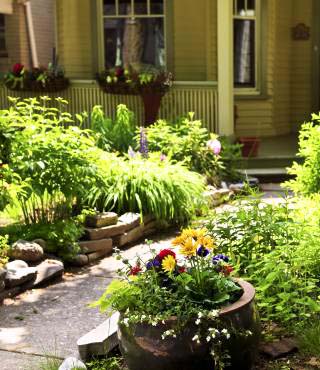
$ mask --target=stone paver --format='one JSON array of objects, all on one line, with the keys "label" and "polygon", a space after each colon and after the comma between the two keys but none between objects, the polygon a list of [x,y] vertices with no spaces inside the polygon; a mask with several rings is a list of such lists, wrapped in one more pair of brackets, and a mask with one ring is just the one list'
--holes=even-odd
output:
[{"label": "stone paver", "polygon": [[[78,356],[77,340],[100,324],[106,319],[105,315],[99,312],[97,308],[88,308],[88,304],[98,299],[106,287],[117,274],[117,269],[121,267],[122,263],[111,256],[101,260],[96,264],[64,274],[63,281],[49,287],[28,291],[15,299],[6,299],[0,309],[0,370],[36,370],[37,367],[30,367],[29,362],[32,366],[39,361],[39,357],[27,355],[53,355],[63,358],[70,356]],[[149,247],[144,243],[125,248],[123,253],[126,258],[133,259],[138,254],[147,260],[149,253]],[[176,233],[168,232],[159,236],[153,236],[155,249],[159,249],[169,245],[172,238]]]}]

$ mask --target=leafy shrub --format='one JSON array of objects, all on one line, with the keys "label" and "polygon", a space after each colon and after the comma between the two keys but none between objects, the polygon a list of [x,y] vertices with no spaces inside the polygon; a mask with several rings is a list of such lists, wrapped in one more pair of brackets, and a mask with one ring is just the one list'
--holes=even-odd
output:
[{"label": "leafy shrub", "polygon": [[239,204],[237,209],[233,209],[216,215],[209,226],[210,232],[216,239],[222,253],[229,253],[237,263],[238,270],[247,274],[247,279],[251,280],[256,287],[259,306],[262,317],[267,320],[272,320],[289,325],[294,324],[296,319],[305,320],[320,313],[320,304],[319,300],[320,288],[319,269],[320,247],[318,242],[320,235],[320,214],[319,210],[320,196],[307,199],[292,199],[278,205],[263,204],[259,199],[248,200]]},{"label": "leafy shrub", "polygon": [[7,263],[8,259],[9,246],[8,243],[8,235],[3,235],[5,236],[0,236],[0,268],[4,266]]},{"label": "leafy shrub", "polygon": [[96,207],[101,210],[114,210],[119,213],[130,211],[133,212],[139,212],[144,215],[149,214],[153,215],[158,219],[182,223],[187,221],[194,216],[199,204],[202,200],[204,188],[204,182],[202,177],[198,174],[190,171],[180,164],[173,164],[168,160],[160,161],[160,154],[153,155],[150,159],[145,159],[137,154],[134,158],[120,158],[113,154],[105,154],[101,161],[101,169],[104,173],[105,179],[107,183],[107,187],[93,187],[87,197],[87,201],[90,207]]},{"label": "leafy shrub", "polygon": [[130,146],[132,146],[134,141],[133,139],[136,126],[134,115],[125,105],[121,104],[117,106],[116,116],[114,120],[105,116],[101,106],[95,106],[92,111],[91,116],[91,125],[92,129],[96,134],[96,142],[97,146],[104,150],[109,151],[111,150],[121,152],[127,153]]},{"label": "leafy shrub", "polygon": [[111,358],[95,359],[94,359],[86,364],[88,369],[89,370],[119,370],[123,369],[122,362],[121,358],[115,357],[109,357]]},{"label": "leafy shrub", "polygon": [[[320,190],[320,126],[311,122],[302,125],[299,137],[299,149],[298,156],[304,159],[304,163],[302,164],[294,163],[292,167],[288,169],[288,173],[295,176],[295,178],[285,183],[286,186],[298,193],[307,194],[318,193]],[[312,119],[317,122],[320,122],[320,115],[313,114]]]},{"label": "leafy shrub", "polygon": [[209,182],[218,184],[221,179],[235,180],[239,178],[239,174],[235,169],[236,162],[240,157],[240,148],[231,144],[224,138],[221,152],[214,153],[207,145],[209,140],[217,139],[217,135],[210,134],[208,130],[202,126],[201,121],[193,119],[193,115],[191,112],[188,116],[180,119],[173,123],[169,123],[161,119],[146,129],[147,133],[149,148],[150,151],[159,151],[167,155],[173,160],[179,162],[183,162],[190,170],[198,172],[207,176]]},{"label": "leafy shrub", "polygon": [[[9,126],[13,121],[18,128],[11,138],[11,151],[9,161],[9,166],[11,173],[15,174],[14,183],[20,186],[20,191],[16,194],[22,209],[26,223],[43,222],[50,222],[70,216],[73,203],[77,200],[81,202],[82,198],[95,183],[102,181],[96,163],[100,156],[100,150],[95,146],[95,142],[89,131],[70,125],[74,123],[70,114],[64,113],[59,109],[46,107],[46,98],[41,103],[36,99],[26,99],[22,101],[15,101],[15,106],[6,111],[1,111],[0,120],[5,120]],[[59,104],[64,104],[64,101],[58,99]]]},{"label": "leafy shrub", "polygon": [[29,225],[19,224],[12,224],[0,229],[0,234],[3,235],[8,234],[10,243],[13,243],[19,239],[29,240],[40,239],[45,239],[47,246],[45,251],[48,253],[54,253],[65,261],[67,261],[74,257],[79,251],[79,247],[77,242],[83,233],[83,227],[80,222],[74,219],[68,219],[66,220],[58,220],[52,223],[38,223]]}]

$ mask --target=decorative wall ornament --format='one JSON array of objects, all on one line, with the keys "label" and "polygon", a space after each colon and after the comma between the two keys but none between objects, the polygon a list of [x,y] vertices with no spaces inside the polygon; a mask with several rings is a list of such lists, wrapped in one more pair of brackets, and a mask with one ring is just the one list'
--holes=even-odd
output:
[{"label": "decorative wall ornament", "polygon": [[300,40],[305,41],[310,39],[310,27],[303,23],[299,23],[294,27],[292,29],[292,36],[293,40]]}]

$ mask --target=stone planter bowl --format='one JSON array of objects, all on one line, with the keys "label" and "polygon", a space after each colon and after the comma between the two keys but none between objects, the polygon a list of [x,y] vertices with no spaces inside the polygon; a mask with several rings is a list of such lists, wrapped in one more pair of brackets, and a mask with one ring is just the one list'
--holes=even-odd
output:
[{"label": "stone planter bowl", "polygon": [[[131,370],[214,370],[213,362],[209,352],[209,345],[205,343],[196,344],[192,339],[197,329],[194,323],[188,327],[176,338],[169,337],[163,340],[161,336],[165,330],[171,329],[174,326],[176,319],[172,318],[164,324],[160,324],[155,327],[148,324],[138,324],[133,327],[127,327],[119,323],[118,334],[121,352],[129,369]],[[232,335],[230,339],[225,341],[225,346],[230,356],[230,366],[226,369],[239,370],[246,370],[251,369],[256,357],[260,334],[260,321],[254,304],[255,290],[253,286],[247,282],[242,280],[237,280],[237,283],[242,287],[244,292],[240,299],[234,303],[221,309],[220,314],[222,320],[229,324],[231,323],[234,329],[239,330],[249,330],[253,333],[250,336]]]}]

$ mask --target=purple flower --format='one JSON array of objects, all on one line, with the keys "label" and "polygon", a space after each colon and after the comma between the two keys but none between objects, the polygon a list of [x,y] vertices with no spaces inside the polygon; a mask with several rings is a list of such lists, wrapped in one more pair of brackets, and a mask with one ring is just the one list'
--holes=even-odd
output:
[{"label": "purple flower", "polygon": [[161,265],[160,261],[156,258],[155,259],[150,261],[146,264],[146,268],[149,270],[153,268],[156,268],[161,266]]},{"label": "purple flower", "polygon": [[209,250],[206,248],[202,246],[198,248],[197,253],[198,256],[205,257],[209,254]]},{"label": "purple flower", "polygon": [[217,254],[219,255],[214,256],[212,260],[213,264],[217,264],[221,262],[227,262],[225,263],[229,262],[229,257],[223,254]]},{"label": "purple flower", "polygon": [[167,158],[165,154],[161,153],[160,157],[160,161],[162,162],[166,160],[166,158]]},{"label": "purple flower", "polygon": [[146,133],[144,128],[142,127],[140,127],[140,147],[139,151],[141,154],[143,158],[148,158],[148,143]]},{"label": "purple flower", "polygon": [[215,155],[218,155],[221,151],[221,142],[219,140],[215,139],[212,139],[208,141],[207,144],[208,149],[212,151]]},{"label": "purple flower", "polygon": [[135,158],[136,154],[134,150],[133,150],[131,146],[129,146],[128,153],[129,157],[131,158]]}]

